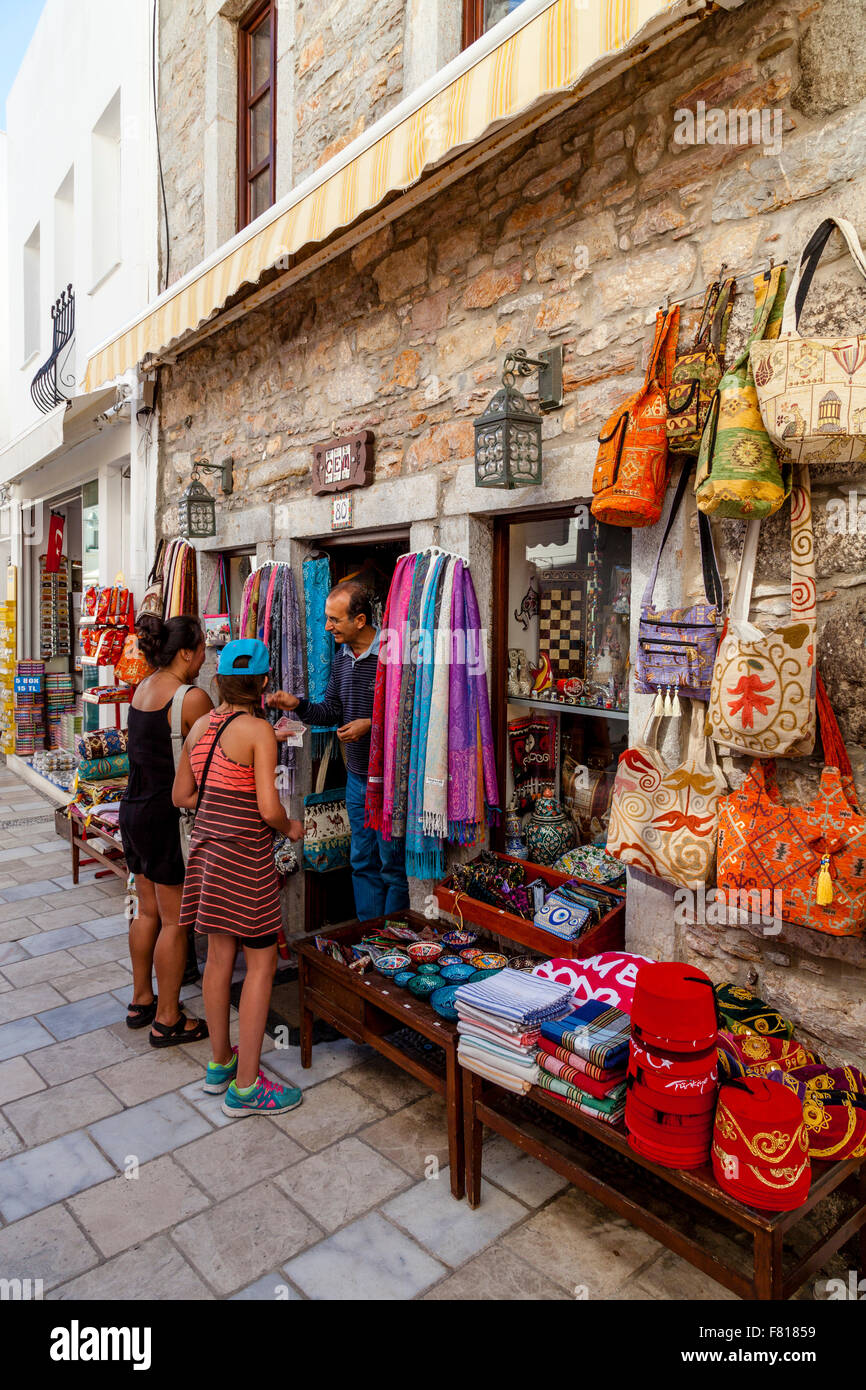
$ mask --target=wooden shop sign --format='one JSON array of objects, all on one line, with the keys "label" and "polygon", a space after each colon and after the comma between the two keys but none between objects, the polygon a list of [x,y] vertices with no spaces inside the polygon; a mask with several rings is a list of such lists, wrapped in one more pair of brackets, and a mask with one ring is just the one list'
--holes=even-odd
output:
[{"label": "wooden shop sign", "polygon": [[313,494],[317,495],[342,491],[347,489],[367,486],[373,481],[374,459],[374,437],[372,431],[366,430],[359,433],[331,440],[314,447],[314,457],[312,470]]}]

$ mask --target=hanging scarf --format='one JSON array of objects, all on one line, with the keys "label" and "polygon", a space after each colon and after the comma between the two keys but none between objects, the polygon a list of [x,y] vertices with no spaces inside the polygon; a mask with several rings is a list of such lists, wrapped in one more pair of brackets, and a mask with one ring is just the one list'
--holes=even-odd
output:
[{"label": "hanging scarf", "polygon": [[431,701],[433,690],[437,608],[441,593],[441,581],[446,564],[446,557],[439,555],[431,558],[422,596],[418,639],[409,769],[405,859],[407,875],[427,879],[443,876],[445,866],[442,842],[440,837],[426,835],[423,810],[426,756],[430,731]]},{"label": "hanging scarf", "polygon": [[241,636],[253,639],[256,635],[259,595],[262,577],[262,569],[260,568],[252,572],[248,579],[245,588],[245,616]]},{"label": "hanging scarf", "polygon": [[431,561],[430,553],[426,552],[420,556],[414,572],[408,615],[409,660],[404,652],[396,730],[396,746],[394,760],[394,794],[392,806],[385,805],[383,816],[383,833],[386,838],[401,839],[405,838],[408,807],[408,790],[417,663],[414,659],[419,638],[422,595]]},{"label": "hanging scarf", "polygon": [[[331,587],[330,561],[326,557],[304,560],[303,567],[304,601],[306,620],[306,646],[309,700],[315,703],[322,701],[330,675],[335,649],[333,634],[326,630],[325,602]],[[337,726],[311,726],[313,759],[322,758]]]},{"label": "hanging scarf", "polygon": [[270,562],[260,566],[261,579],[258,594],[258,600],[256,620],[256,631],[251,635],[264,642],[264,635],[269,592],[273,574],[274,567]]},{"label": "hanging scarf", "polygon": [[383,619],[377,668],[375,679],[367,789],[365,803],[365,826],[380,831],[382,827],[386,757],[386,749],[390,747],[390,734],[394,726],[388,701],[389,692],[393,695],[395,670],[399,672],[402,655],[402,631],[397,618],[407,580],[414,568],[416,556],[410,553],[398,559],[387,600]]},{"label": "hanging scarf", "polygon": [[[497,815],[498,797],[488,692],[481,646],[480,616],[473,583],[468,568],[459,560],[455,584],[455,599],[452,619],[456,649],[465,659],[452,663],[449,687],[449,742],[448,839],[462,845],[472,843],[480,836],[485,820],[484,799],[487,804],[487,818],[492,820]],[[483,795],[479,790],[483,778]]]},{"label": "hanging scarf", "polygon": [[449,672],[455,657],[453,646],[452,617],[455,576],[458,561],[448,556],[441,588],[441,599],[436,636],[435,664],[430,709],[424,780],[423,811],[425,834],[446,837],[448,828],[447,804],[449,693]]}]

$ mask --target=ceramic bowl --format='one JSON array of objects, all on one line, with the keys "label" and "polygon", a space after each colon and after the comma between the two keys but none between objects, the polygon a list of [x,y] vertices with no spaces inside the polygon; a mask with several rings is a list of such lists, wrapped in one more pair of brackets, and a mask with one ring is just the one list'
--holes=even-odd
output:
[{"label": "ceramic bowl", "polygon": [[432,942],[419,941],[406,946],[407,953],[416,964],[423,963],[433,963],[441,956],[443,949],[442,945]]},{"label": "ceramic bowl", "polygon": [[460,957],[462,961],[471,963],[477,955],[484,954],[476,947],[472,947],[460,951]]},{"label": "ceramic bowl", "polygon": [[473,967],[477,970],[489,970],[494,969],[499,970],[505,968],[508,964],[508,958],[504,955],[496,953],[478,953],[472,960]]},{"label": "ceramic bowl", "polygon": [[500,972],[500,968],[485,969],[474,970],[472,974],[465,983],[476,982],[491,978]]},{"label": "ceramic bowl", "polygon": [[438,965],[440,970],[446,966],[456,964],[462,964],[459,955],[446,953],[439,958]]},{"label": "ceramic bowl", "polygon": [[410,958],[405,953],[394,951],[381,956],[376,960],[375,965],[378,972],[389,978],[393,978],[397,973],[405,970],[411,963]]},{"label": "ceramic bowl", "polygon": [[530,972],[535,969],[536,966],[541,963],[540,959],[529,956],[515,956],[508,959],[508,967],[519,971]]},{"label": "ceramic bowl", "polygon": [[450,983],[456,984],[467,981],[474,973],[473,965],[460,961],[452,965],[442,966],[440,972],[443,979]]},{"label": "ceramic bowl", "polygon": [[423,962],[417,966],[417,973],[420,975],[437,975],[441,972],[438,963],[428,962]]},{"label": "ceramic bowl", "polygon": [[407,987],[411,979],[415,978],[415,974],[414,970],[408,969],[400,969],[393,977],[394,982],[398,987],[405,988]]},{"label": "ceramic bowl", "polygon": [[478,934],[468,930],[461,930],[455,929],[445,933],[442,937],[442,942],[448,947],[454,950],[462,951],[463,948],[472,946],[478,941]]},{"label": "ceramic bowl", "polygon": [[445,1019],[451,1021],[457,1020],[458,1014],[454,1001],[459,985],[453,984],[436,989],[430,997],[430,1003],[435,1012]]},{"label": "ceramic bowl", "polygon": [[441,985],[441,976],[422,975],[418,974],[410,981],[408,988],[416,997],[423,999],[429,998]]}]

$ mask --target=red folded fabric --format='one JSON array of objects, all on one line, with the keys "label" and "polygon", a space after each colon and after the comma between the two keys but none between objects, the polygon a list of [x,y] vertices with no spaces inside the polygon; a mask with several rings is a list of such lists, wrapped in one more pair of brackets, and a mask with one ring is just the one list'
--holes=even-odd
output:
[{"label": "red folded fabric", "polygon": [[594,1097],[602,1099],[625,1083],[625,1071],[612,1074],[611,1079],[603,1083],[565,1064],[560,1058],[552,1057],[540,1051],[536,1059],[540,1068],[550,1074],[577,1087]]},{"label": "red folded fabric", "polygon": [[601,1082],[609,1081],[613,1076],[620,1080],[624,1078],[624,1070],[613,1071],[599,1067],[595,1064],[588,1062],[577,1054],[554,1043],[542,1035],[538,1038],[538,1047],[547,1054],[558,1059],[577,1072]]}]

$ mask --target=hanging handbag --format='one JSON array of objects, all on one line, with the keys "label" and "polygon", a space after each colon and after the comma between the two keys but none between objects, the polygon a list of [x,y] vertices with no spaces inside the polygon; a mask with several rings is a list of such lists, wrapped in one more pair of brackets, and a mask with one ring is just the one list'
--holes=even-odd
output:
[{"label": "hanging handbag", "polygon": [[704,512],[742,519],[760,518],[778,511],[791,489],[790,464],[784,459],[781,466],[774,446],[763,425],[750,365],[749,348],[759,340],[777,338],[784,299],[785,267],[775,267],[754,278],[755,312],[749,340],[730,369],[724,373],[710,404],[699,447],[696,481],[697,506]]},{"label": "hanging handbag", "polygon": [[845,219],[830,217],[823,221],[804,248],[785,303],[780,336],[775,343],[755,343],[749,352],[761,413],[768,435],[789,460],[804,462],[862,463],[866,456],[866,335],[860,336],[802,339],[797,331],[801,312],[819,260],[835,226],[841,231],[857,269],[866,279],[866,260],[854,227]]},{"label": "hanging handbag", "polygon": [[210,648],[221,648],[231,640],[231,618],[227,583],[225,574],[224,559],[220,553],[217,567],[212,578],[205,603],[205,609],[209,606],[214,584],[219,577],[218,612],[203,612],[202,617],[204,626],[206,646]]},{"label": "hanging handbag", "polygon": [[711,743],[704,733],[704,711],[701,702],[692,701],[685,761],[670,770],[656,746],[661,717],[651,714],[643,742],[626,750],[619,758],[611,808],[607,851],[617,859],[681,887],[695,888],[711,879],[715,859],[718,801],[727,786]]},{"label": "hanging handbag", "polygon": [[128,633],[125,638],[120,658],[115,665],[115,675],[117,679],[129,685],[136,686],[146,677],[151,674],[153,669],[141,652],[137,636],[133,633]]},{"label": "hanging handbag", "polygon": [[642,599],[637,644],[636,692],[649,693],[675,689],[679,696],[709,701],[715,655],[723,623],[723,590],[715,555],[709,518],[698,512],[699,536],[706,601],[687,608],[667,610],[656,609],[652,601],[662,553],[691,476],[691,465],[687,460],[682,467],[663,536]]},{"label": "hanging handbag", "polygon": [[148,580],[148,586],[139,609],[139,617],[148,614],[163,619],[165,606],[164,591],[164,565],[166,553],[166,541],[162,538],[158,544],[155,561]]},{"label": "hanging handbag", "polygon": [[823,687],[819,681],[818,711],[825,762],[818,794],[808,805],[788,806],[782,802],[776,781],[774,761],[754,761],[744,785],[722,799],[719,809],[718,886],[727,893],[777,893],[781,920],[836,936],[862,935],[866,924],[866,821],[857,807],[850,764],[837,723]]},{"label": "hanging handbag", "polygon": [[351,831],[346,802],[346,786],[325,790],[324,786],[331,755],[330,744],[320,762],[315,792],[304,796],[304,827],[303,860],[305,869],[321,873],[347,867],[350,861]]},{"label": "hanging handbag", "polygon": [[666,429],[670,453],[697,454],[711,400],[722,376],[728,329],[737,282],[729,277],[721,287],[717,280],[707,290],[700,322],[691,351],[678,356],[672,372],[672,384],[668,393]]},{"label": "hanging handbag", "polygon": [[798,464],[791,500],[791,623],[766,634],[748,622],[760,522],[750,521],[730,604],[728,622],[720,641],[715,662],[708,716],[711,735],[716,743],[735,752],[761,757],[809,755],[814,747],[815,705],[816,593],[809,473]]},{"label": "hanging handbag", "polygon": [[598,437],[599,447],[593,478],[592,514],[600,521],[615,525],[637,527],[656,524],[661,514],[667,482],[668,445],[666,430],[666,393],[671,381],[679,322],[679,306],[666,311],[658,310],[652,348],[643,385],[608,420]]}]

